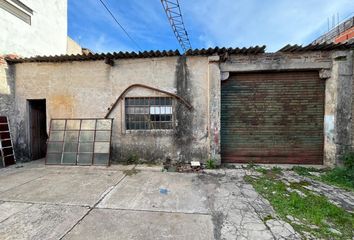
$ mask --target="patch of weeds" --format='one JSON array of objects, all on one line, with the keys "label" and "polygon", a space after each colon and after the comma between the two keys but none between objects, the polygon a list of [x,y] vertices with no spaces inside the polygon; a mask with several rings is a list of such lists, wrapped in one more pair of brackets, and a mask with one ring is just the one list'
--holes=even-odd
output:
[{"label": "patch of weeds", "polygon": [[125,176],[130,176],[138,174],[138,173],[141,171],[134,168],[133,169],[125,170],[124,169],[123,174],[127,175]]},{"label": "patch of weeds", "polygon": [[337,167],[333,169],[328,171],[320,177],[322,181],[332,184],[345,189],[348,190],[354,191],[354,152],[346,152],[341,159],[344,163],[344,167]]},{"label": "patch of weeds", "polygon": [[249,162],[246,167],[246,169],[252,169],[256,167],[256,164],[253,162]]},{"label": "patch of weeds", "polygon": [[[286,216],[290,215],[297,219],[301,219],[301,224],[290,222],[291,225],[301,234],[309,233],[318,238],[327,239],[353,239],[354,214],[349,213],[331,203],[323,196],[318,196],[303,188],[302,183],[299,183],[296,187],[307,195],[301,196],[296,192],[288,192],[287,187],[282,181],[272,178],[267,175],[264,175],[256,178],[245,177],[246,181],[253,185],[257,192],[258,192],[270,202],[277,213],[284,221],[289,221]],[[330,230],[335,229],[341,232],[341,236]]]},{"label": "patch of weeds", "polygon": [[256,167],[255,170],[260,173],[265,174],[269,171],[268,170],[264,168],[260,167]]},{"label": "patch of weeds", "polygon": [[281,168],[276,167],[272,167],[274,168],[267,170],[266,174],[265,174],[268,178],[272,179],[276,179],[278,176],[282,174],[282,172]]},{"label": "patch of weeds", "polygon": [[282,174],[282,169],[279,167],[274,167],[270,170],[275,174]]},{"label": "patch of weeds", "polygon": [[208,159],[206,162],[206,168],[209,169],[215,169],[216,168],[216,164],[214,159]]},{"label": "patch of weeds", "polygon": [[268,215],[266,216],[262,219],[265,224],[268,220],[271,220],[275,218],[271,215]]},{"label": "patch of weeds", "polygon": [[[345,190],[354,191],[354,152],[350,152],[345,154],[342,158],[344,165],[343,167],[336,167],[332,169],[321,170],[313,168],[309,168],[297,166],[291,169],[301,176],[309,177],[316,180],[345,189]],[[322,172],[321,176],[315,176],[309,172]]]},{"label": "patch of weeds", "polygon": [[276,178],[277,176],[282,174],[282,169],[278,167],[274,167],[270,169],[267,169],[260,166],[256,166],[252,168],[254,169],[254,170],[258,172],[264,174],[262,175],[266,175],[271,178]]},{"label": "patch of weeds", "polygon": [[134,164],[138,164],[139,162],[139,156],[135,153],[130,153],[126,161],[127,164],[129,165]]},{"label": "patch of weeds", "polygon": [[294,189],[303,189],[304,186],[308,186],[311,184],[305,181],[301,181],[299,182],[290,182],[290,187]]},{"label": "patch of weeds", "polygon": [[344,154],[341,159],[343,162],[344,163],[344,167],[349,170],[354,170],[354,152],[348,152]]},{"label": "patch of weeds", "polygon": [[321,172],[324,170],[320,170],[312,167],[307,168],[309,167],[295,166],[292,169],[293,171],[302,176],[310,176],[308,177],[314,176],[309,172]]},{"label": "patch of weeds", "polygon": [[330,184],[332,184],[338,187],[345,189],[345,190],[354,191],[354,168],[353,170],[349,170],[345,168],[339,167],[333,169],[326,172],[325,174],[321,175],[319,179],[324,182]]}]

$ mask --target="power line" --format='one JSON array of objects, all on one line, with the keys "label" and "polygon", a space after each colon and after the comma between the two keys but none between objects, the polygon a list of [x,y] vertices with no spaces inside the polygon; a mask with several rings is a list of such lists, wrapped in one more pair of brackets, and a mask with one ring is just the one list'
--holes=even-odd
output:
[{"label": "power line", "polygon": [[119,22],[114,15],[110,10],[107,5],[102,1],[104,0],[99,0],[102,4],[104,7],[115,21],[124,32],[127,36],[136,46],[136,47],[142,51],[142,49],[137,43],[129,34],[125,29]]},{"label": "power line", "polygon": [[192,48],[183,20],[180,7],[179,2],[178,0],[161,0],[161,2],[165,11],[170,24],[173,31],[180,45],[185,52],[190,49],[192,49]]}]

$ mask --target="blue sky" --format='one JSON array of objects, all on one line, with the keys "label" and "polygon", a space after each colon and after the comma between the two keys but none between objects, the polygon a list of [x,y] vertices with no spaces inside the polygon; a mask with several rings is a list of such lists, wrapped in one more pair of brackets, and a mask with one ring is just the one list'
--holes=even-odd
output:
[{"label": "blue sky", "polygon": [[[354,13],[354,0],[348,0],[179,0],[186,28],[190,37],[192,48],[221,47],[246,47],[258,45],[267,45],[266,51],[271,52],[275,51],[287,44],[307,44],[327,31],[327,18],[339,14],[339,18],[342,19]],[[102,6],[99,0],[68,0],[68,27],[69,35],[82,46],[90,49],[95,52],[132,51],[139,51],[132,41],[127,37]],[[171,29],[161,4],[160,0],[104,0],[116,17],[143,50],[160,50],[181,49]]]}]

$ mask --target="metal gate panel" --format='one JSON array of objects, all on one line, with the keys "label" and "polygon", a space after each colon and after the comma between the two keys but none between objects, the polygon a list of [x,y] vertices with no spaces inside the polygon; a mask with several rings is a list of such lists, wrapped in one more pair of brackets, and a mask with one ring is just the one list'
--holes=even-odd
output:
[{"label": "metal gate panel", "polygon": [[324,138],[323,129],[325,82],[319,78],[318,71],[311,72],[290,72],[239,74],[232,76],[222,83],[221,98],[221,154],[223,162],[246,163],[250,162],[259,163],[290,163],[313,164],[322,164],[323,158],[323,144]]}]

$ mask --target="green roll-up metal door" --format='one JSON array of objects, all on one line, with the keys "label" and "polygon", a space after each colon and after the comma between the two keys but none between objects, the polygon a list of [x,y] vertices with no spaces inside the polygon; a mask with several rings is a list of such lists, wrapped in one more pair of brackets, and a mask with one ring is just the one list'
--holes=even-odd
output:
[{"label": "green roll-up metal door", "polygon": [[223,162],[232,163],[288,163],[311,164],[323,164],[323,144],[324,140],[323,129],[325,82],[320,79],[317,71],[311,72],[289,72],[249,73],[232,75],[228,80],[222,82],[221,99],[221,156]]}]

